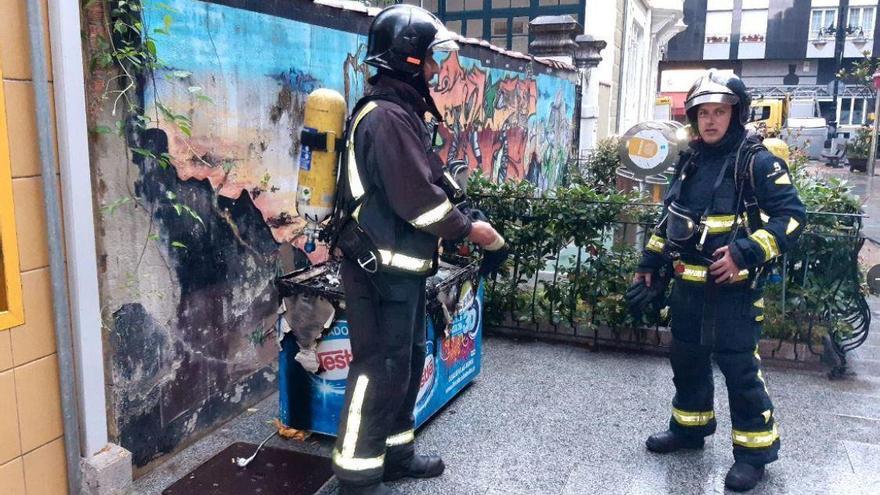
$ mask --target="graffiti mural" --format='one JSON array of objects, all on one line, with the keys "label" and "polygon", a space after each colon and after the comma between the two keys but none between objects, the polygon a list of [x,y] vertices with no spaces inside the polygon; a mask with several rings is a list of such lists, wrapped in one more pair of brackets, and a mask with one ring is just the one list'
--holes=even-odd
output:
[{"label": "graffiti mural", "polygon": [[[236,197],[248,190],[279,242],[289,242],[302,228],[295,209],[299,146],[298,137],[306,95],[318,87],[335,89],[345,96],[350,108],[363,93],[370,70],[363,62],[366,38],[360,35],[246,10],[190,0],[164,2],[176,11],[171,36],[158,47],[171,73],[185,77],[159,77],[146,93],[148,109],[160,103],[169,108],[186,109],[193,118],[192,136],[186,136],[165,121],[162,127],[169,136],[169,151],[181,180],[208,178],[221,196]],[[445,120],[441,157],[462,159],[497,180],[531,180],[543,190],[555,187],[572,145],[575,87],[570,81],[556,77],[483,67],[477,60],[453,53],[441,62],[442,72],[432,91]],[[166,13],[165,9],[145,9],[145,25],[160,25]],[[206,105],[201,95],[208,95],[212,103]]]},{"label": "graffiti mural", "polygon": [[[131,219],[102,218],[102,245],[107,257],[102,274],[112,325],[108,349],[113,370],[110,392],[116,422],[110,427],[116,440],[135,454],[135,464],[141,467],[174,450],[268,393],[273,386],[276,350],[260,337],[278,322],[278,299],[274,289],[279,245],[298,242],[303,223],[295,210],[300,138],[306,96],[316,88],[331,88],[343,94],[350,109],[366,89],[371,70],[363,63],[369,17],[362,12],[342,10],[302,0],[255,2],[247,0],[165,0],[142,3],[144,32],[161,28],[169,34],[151,37],[164,68],[142,76],[142,119],[149,119],[150,129],[135,139],[148,156],[166,156],[171,166],[163,169],[143,156],[135,156],[139,177],[128,177],[109,153],[98,153],[98,170],[102,181],[116,181],[101,190],[132,191],[145,209],[149,214],[149,228]],[[529,180],[545,190],[556,186],[572,145],[575,87],[570,74],[533,61],[518,61],[523,70],[499,69],[513,59],[498,52],[473,45],[440,60],[443,72],[432,88],[446,124],[440,129],[443,159],[462,159],[497,180]],[[144,249],[132,258],[119,242],[144,237],[154,239],[166,249],[154,263],[141,265]],[[112,290],[123,277],[134,290],[124,296]],[[199,221],[181,215],[181,204],[190,208]],[[164,286],[149,285],[152,278],[166,280]],[[100,200],[107,204],[117,198],[103,195]],[[147,290],[163,297],[151,301]]]},{"label": "graffiti mural", "polygon": [[447,161],[458,159],[464,160],[471,169],[478,168],[486,175],[498,181],[511,179],[528,180],[544,191],[556,185],[572,145],[572,127],[575,93],[573,84],[551,77],[540,76],[535,77],[519,72],[482,67],[478,61],[451,53],[441,63],[441,72],[432,92],[447,125],[440,130],[444,142],[440,155]]}]

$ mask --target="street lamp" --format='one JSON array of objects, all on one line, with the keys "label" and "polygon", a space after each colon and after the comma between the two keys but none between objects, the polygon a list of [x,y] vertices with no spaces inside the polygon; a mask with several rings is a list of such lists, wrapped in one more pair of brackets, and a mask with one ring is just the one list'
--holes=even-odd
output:
[{"label": "street lamp", "polygon": [[872,127],[871,147],[869,157],[868,173],[869,177],[874,177],[877,144],[878,124],[878,114],[880,114],[880,97],[878,97],[878,90],[880,90],[880,72],[875,72],[872,77],[873,83],[873,87],[875,91],[875,98],[874,121]]},{"label": "street lamp", "polygon": [[[840,0],[838,7],[837,20],[837,28],[831,27],[826,31],[830,34],[833,32],[835,38],[834,61],[834,75],[838,74],[842,66],[846,36],[851,29],[847,21],[849,5],[849,0]],[[839,83],[839,77],[835,77],[833,83],[833,107],[836,115],[838,111]],[[832,144],[837,136],[837,118],[835,117],[834,135],[831,136]]]}]

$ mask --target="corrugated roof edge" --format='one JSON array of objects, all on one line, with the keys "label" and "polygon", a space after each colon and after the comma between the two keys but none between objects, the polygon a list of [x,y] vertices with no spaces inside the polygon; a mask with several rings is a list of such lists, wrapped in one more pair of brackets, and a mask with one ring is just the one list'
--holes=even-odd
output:
[{"label": "corrugated roof edge", "polygon": [[[503,49],[491,44],[487,41],[473,38],[466,38],[454,32],[456,42],[468,45],[480,46],[510,57],[523,60],[530,60],[545,65],[554,69],[563,70],[576,71],[576,67],[571,64],[552,59],[541,57],[536,57],[518,52]],[[378,7],[368,7],[362,2],[350,0],[312,0],[315,4],[348,11],[359,12],[371,17],[376,16],[382,9]]]}]

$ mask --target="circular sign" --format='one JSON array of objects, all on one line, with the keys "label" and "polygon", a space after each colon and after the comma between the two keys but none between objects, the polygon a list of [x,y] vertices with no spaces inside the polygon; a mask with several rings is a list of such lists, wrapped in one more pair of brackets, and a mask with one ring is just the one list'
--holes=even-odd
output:
[{"label": "circular sign", "polygon": [[680,151],[684,149],[687,139],[686,129],[681,123],[670,121],[650,121],[635,125],[631,128],[621,137],[618,148],[618,152],[624,168],[639,180],[643,180],[647,177],[657,175],[674,166]]},{"label": "circular sign", "polygon": [[880,265],[875,265],[868,271],[867,276],[867,283],[872,292],[876,294],[880,294]]},{"label": "circular sign", "polygon": [[629,157],[638,168],[648,170],[653,170],[665,160],[669,154],[669,145],[666,141],[665,137],[659,131],[652,129],[646,129],[638,132],[626,141]]}]

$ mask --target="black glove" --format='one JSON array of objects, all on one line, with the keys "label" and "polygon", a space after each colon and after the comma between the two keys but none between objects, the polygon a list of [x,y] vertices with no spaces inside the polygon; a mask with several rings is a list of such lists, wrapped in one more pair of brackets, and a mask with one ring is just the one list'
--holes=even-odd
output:
[{"label": "black glove", "polygon": [[666,286],[669,281],[655,275],[652,282],[652,286],[648,288],[643,279],[635,283],[630,286],[625,295],[625,299],[630,313],[635,320],[639,321],[649,308],[652,312],[659,312],[665,295]]},{"label": "black glove", "polygon": [[510,248],[508,243],[505,243],[501,248],[493,251],[483,249],[483,256],[479,271],[480,276],[494,275],[510,255]]},{"label": "black glove", "polygon": [[476,208],[472,208],[468,206],[465,214],[469,217],[471,221],[481,221],[488,222],[489,220],[482,210]]}]

